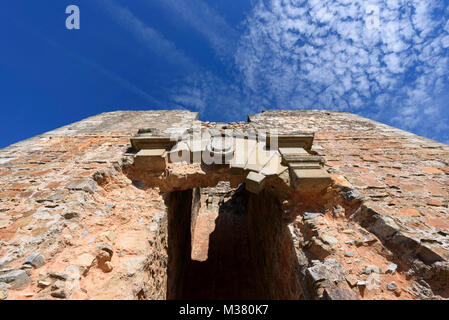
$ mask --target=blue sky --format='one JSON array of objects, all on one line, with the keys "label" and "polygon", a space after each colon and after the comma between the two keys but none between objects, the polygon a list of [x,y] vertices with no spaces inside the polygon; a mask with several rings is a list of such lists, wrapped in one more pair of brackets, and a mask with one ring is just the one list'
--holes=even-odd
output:
[{"label": "blue sky", "polygon": [[[247,114],[259,112],[263,109],[327,109],[353,112],[449,144],[449,0],[372,0],[368,1],[286,0],[57,0],[3,0],[0,5],[0,91],[2,110],[0,121],[0,148],[7,145],[102,112],[117,110],[165,109],[184,108],[200,112],[200,119],[215,121],[246,121]],[[81,30],[66,30],[66,7],[73,4],[81,9]]]}]

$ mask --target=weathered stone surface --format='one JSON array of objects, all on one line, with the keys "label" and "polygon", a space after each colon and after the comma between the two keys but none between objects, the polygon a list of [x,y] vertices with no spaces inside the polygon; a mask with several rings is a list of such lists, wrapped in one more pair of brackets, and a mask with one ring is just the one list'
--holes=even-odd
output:
[{"label": "weathered stone surface", "polygon": [[38,283],[38,287],[41,288],[46,288],[50,286],[51,284],[51,283],[47,281],[39,280]]},{"label": "weathered stone surface", "polygon": [[0,282],[0,300],[4,300],[8,298],[8,286],[4,283]]},{"label": "weathered stone surface", "polygon": [[388,282],[387,289],[391,291],[396,291],[398,288],[395,282],[394,281],[389,283]]},{"label": "weathered stone surface", "polygon": [[97,245],[97,248],[101,250],[106,251],[110,256],[111,257],[113,256],[114,250],[112,246],[108,244],[104,243],[100,243],[102,244]]},{"label": "weathered stone surface", "polygon": [[257,141],[253,139],[248,139],[236,138],[235,141],[235,147],[234,156],[230,163],[231,170],[243,170],[247,164],[250,154],[252,154],[257,146]]},{"label": "weathered stone surface", "polygon": [[358,280],[357,282],[357,286],[360,287],[364,288],[364,287],[368,286],[367,285],[366,281]]},{"label": "weathered stone surface", "polygon": [[294,156],[294,155],[306,157],[310,156],[310,154],[303,148],[299,147],[295,146],[297,147],[279,147],[279,152],[283,158],[290,156]]},{"label": "weathered stone surface", "polygon": [[174,163],[183,162],[189,162],[192,160],[191,153],[188,142],[181,141],[174,146],[169,150],[167,154],[169,162]]},{"label": "weathered stone surface", "polygon": [[79,191],[81,190],[84,191],[91,193],[94,193],[97,187],[95,183],[92,179],[78,179],[72,182],[67,185],[68,189]]},{"label": "weathered stone surface", "polygon": [[113,270],[113,266],[111,262],[111,254],[110,254],[106,251],[102,250],[98,250],[100,251],[97,253],[96,259],[98,267],[104,272],[107,273],[112,271]]},{"label": "weathered stone surface", "polygon": [[257,172],[260,172],[276,153],[275,151],[265,150],[265,145],[261,143],[257,143],[257,145],[249,156],[247,160],[246,164],[244,168],[245,170],[249,170]]},{"label": "weathered stone surface", "polygon": [[135,159],[135,163],[137,166],[141,166],[150,170],[161,171],[165,170],[167,161],[166,156],[166,149],[142,149],[136,154]]},{"label": "weathered stone surface", "polygon": [[320,216],[324,216],[323,215],[322,213],[313,213],[305,212],[303,216],[303,219],[306,220],[313,219]]},{"label": "weathered stone surface", "polygon": [[347,283],[349,284],[351,288],[352,288],[356,286],[358,281],[355,277],[351,275],[347,275],[346,278]]},{"label": "weathered stone surface", "polygon": [[11,217],[4,214],[1,214],[0,212],[0,229],[5,228],[11,224],[12,223],[11,221]]},{"label": "weathered stone surface", "polygon": [[126,275],[130,277],[134,276],[140,272],[144,271],[146,257],[144,256],[138,256],[136,257],[130,257],[125,260],[123,264]]},{"label": "weathered stone surface", "polygon": [[292,179],[294,188],[298,190],[311,191],[322,190],[329,186],[332,182],[330,176],[325,170],[321,169],[292,169]]},{"label": "weathered stone surface", "polygon": [[370,275],[372,273],[380,274],[383,273],[381,268],[380,268],[376,266],[366,266],[362,272],[363,273],[367,275]]},{"label": "weathered stone surface", "polygon": [[68,211],[63,214],[64,218],[69,220],[74,218],[79,217],[80,214],[78,212],[74,211]]},{"label": "weathered stone surface", "polygon": [[358,300],[357,295],[356,293],[351,290],[336,287],[332,288],[326,288],[324,291],[324,295],[325,299],[330,300]]},{"label": "weathered stone surface", "polygon": [[395,274],[398,266],[396,264],[392,263],[393,264],[390,264],[387,268],[385,272],[386,274],[390,273],[391,274]]},{"label": "weathered stone surface", "polygon": [[300,170],[301,169],[321,169],[322,167],[320,163],[318,162],[290,162],[292,161],[288,162],[288,167],[294,170],[296,169]]},{"label": "weathered stone surface", "polygon": [[298,165],[310,163],[315,163],[319,165],[323,163],[323,158],[319,156],[306,155],[300,154],[282,154],[283,160],[291,166],[292,165],[294,166],[295,163],[298,163]]},{"label": "weathered stone surface", "polygon": [[346,272],[345,268],[339,263],[334,259],[327,259],[323,263],[317,262],[314,266],[307,269],[308,276],[315,282],[326,279],[332,282],[340,282],[345,280]]},{"label": "weathered stone surface", "polygon": [[282,161],[281,156],[277,153],[275,153],[265,165],[261,171],[258,173],[260,173],[266,176],[279,175],[280,175],[287,170],[288,170],[288,167],[282,165],[281,162]]},{"label": "weathered stone surface", "polygon": [[287,133],[283,132],[279,132],[276,134],[267,133],[266,141],[268,146],[273,147],[277,141],[277,147],[300,147],[305,149],[310,150],[312,146],[314,136],[313,133],[301,132],[296,131]]},{"label": "weathered stone surface", "polygon": [[150,160],[153,158],[160,158],[165,157],[166,153],[166,150],[164,149],[143,149],[138,152],[135,157],[138,158],[143,158],[143,159],[147,158]]},{"label": "weathered stone surface", "polygon": [[10,289],[16,290],[20,290],[25,288],[29,285],[30,281],[30,279],[26,272],[22,270],[15,270],[0,275],[0,283],[5,283],[9,285]]},{"label": "weathered stone surface", "polygon": [[49,277],[55,279],[65,281],[68,279],[68,275],[65,273],[54,271],[49,271],[48,274]]},{"label": "weathered stone surface", "polygon": [[34,268],[31,264],[25,263],[20,267],[20,269],[25,271],[29,277],[30,276],[32,275],[32,269]]},{"label": "weathered stone surface", "polygon": [[[167,218],[155,218],[168,211],[164,197],[169,193],[199,187],[214,187],[219,180],[231,181],[235,187],[245,180],[244,168],[249,155],[243,156],[245,163],[240,167],[230,166],[242,171],[235,175],[225,170],[220,171],[197,164],[167,163],[163,172],[150,172],[136,169],[131,139],[142,128],[139,134],[158,137],[183,136],[190,128],[199,127],[221,131],[225,127],[243,132],[275,128],[287,136],[296,131],[307,131],[305,148],[310,151],[310,155],[325,158],[324,170],[331,174],[331,182],[320,190],[307,193],[303,188],[291,189],[289,183],[296,187],[294,174],[289,180],[287,169],[300,168],[305,172],[314,167],[315,163],[301,162],[300,167],[281,165],[280,156],[267,162],[260,172],[267,177],[263,196],[273,196],[275,205],[251,193],[251,205],[258,214],[252,214],[251,235],[264,248],[282,248],[260,258],[252,256],[268,279],[271,273],[269,266],[284,278],[276,278],[281,287],[264,281],[272,297],[280,296],[318,298],[344,297],[346,292],[320,285],[334,279],[327,274],[316,289],[308,286],[306,269],[313,267],[310,259],[335,258],[346,271],[344,284],[354,287],[360,299],[398,299],[423,299],[447,297],[443,289],[449,282],[448,270],[449,226],[447,214],[449,187],[449,147],[352,114],[324,111],[269,111],[249,116],[249,123],[218,124],[198,121],[197,114],[186,111],[161,111],[117,112],[102,114],[15,144],[0,151],[0,264],[13,266],[12,270],[0,271],[1,276],[20,268],[28,252],[39,252],[48,260],[40,270],[18,270],[24,274],[29,271],[34,285],[39,282],[71,281],[65,270],[72,265],[87,269],[101,242],[108,242],[114,249],[114,257],[108,262],[115,265],[107,274],[95,268],[79,279],[80,288],[66,291],[68,298],[163,299],[167,297],[168,233]],[[36,288],[31,285],[28,293],[9,289],[9,299],[21,299],[26,294],[33,294],[32,299],[49,298],[51,286]],[[373,263],[387,274],[360,274],[364,267]],[[370,277],[378,276],[383,280],[380,289],[370,289]],[[143,267],[131,268],[128,261],[148,256]],[[45,268],[56,271],[41,279],[34,274]],[[356,288],[355,279],[347,280],[350,271],[366,289]],[[394,280],[399,289],[394,291],[386,290],[386,285]],[[199,140],[200,156],[210,139]],[[402,266],[394,271],[388,271],[392,260]],[[320,212],[319,216],[308,219],[306,212]],[[270,214],[276,211],[281,218],[277,220]],[[284,208],[282,204],[287,197],[290,204]],[[344,256],[346,252],[353,252],[353,257]],[[224,207],[225,200],[214,205]],[[276,176],[282,173],[287,179]]]},{"label": "weathered stone surface", "polygon": [[51,296],[56,297],[54,298],[65,299],[69,297],[69,295],[66,291],[62,289],[57,289],[59,290],[54,290],[56,291],[51,292]]},{"label": "weathered stone surface", "polygon": [[25,259],[24,263],[31,264],[33,267],[38,268],[44,265],[45,263],[45,257],[41,254],[37,252],[35,252],[31,254]]},{"label": "weathered stone surface", "polygon": [[140,255],[145,253],[147,246],[146,233],[142,231],[138,231],[134,232],[130,232],[118,235],[116,247],[118,251],[124,252],[130,254]]},{"label": "weathered stone surface", "polygon": [[66,286],[66,282],[62,280],[57,280],[51,285],[51,289],[54,291],[64,289]]},{"label": "weathered stone surface", "polygon": [[87,273],[93,264],[95,260],[95,257],[92,255],[88,253],[84,253],[77,257],[77,259],[72,263],[77,266],[78,266],[82,269],[82,273],[84,274],[88,274]]},{"label": "weathered stone surface", "polygon": [[261,192],[263,190],[265,182],[265,176],[261,174],[254,172],[250,172],[247,176],[245,181],[246,187],[247,190],[253,193],[257,194]]},{"label": "weathered stone surface", "polygon": [[14,271],[14,268],[6,266],[2,267],[0,267],[0,275],[3,274],[13,271]]},{"label": "weathered stone surface", "polygon": [[135,150],[150,149],[168,149],[176,144],[176,140],[172,140],[170,136],[160,136],[148,134],[139,134],[136,136],[131,138],[131,144]]}]

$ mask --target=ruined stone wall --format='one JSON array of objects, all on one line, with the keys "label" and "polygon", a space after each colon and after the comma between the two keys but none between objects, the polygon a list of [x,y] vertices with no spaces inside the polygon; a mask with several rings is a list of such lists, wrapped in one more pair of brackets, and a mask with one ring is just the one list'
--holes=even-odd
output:
[{"label": "ruined stone wall", "polygon": [[304,298],[298,272],[299,268],[293,244],[291,235],[288,229],[279,200],[267,192],[257,195],[252,194],[249,196],[247,209],[250,243],[250,250],[253,262],[256,266],[255,269],[263,291],[263,297],[266,299],[283,299],[292,300]]},{"label": "ruined stone wall", "polygon": [[315,137],[313,150],[326,159],[326,165],[336,178],[341,174],[364,198],[365,203],[381,216],[390,216],[399,228],[422,240],[428,238],[437,244],[435,251],[445,259],[449,258],[449,242],[445,235],[449,227],[448,212],[449,196],[449,146],[351,114],[321,111],[269,111],[250,117],[251,122],[257,127],[273,127],[283,130],[301,130],[315,133]]},{"label": "ruined stone wall", "polygon": [[[325,211],[321,222],[314,222],[326,226],[319,229],[333,234],[330,239],[325,232],[311,241],[316,243],[334,247],[339,260],[355,279],[362,279],[356,272],[363,273],[364,268],[375,265],[384,271],[377,277],[382,290],[392,279],[384,273],[391,262],[395,261],[408,280],[416,276],[419,280],[411,285],[407,280],[394,280],[405,287],[403,292],[412,292],[422,298],[431,297],[432,293],[447,297],[449,246],[449,146],[385,125],[352,114],[322,111],[268,111],[248,117],[256,128],[276,128],[282,131],[299,130],[316,133],[312,151],[326,159],[326,165],[341,193],[343,200],[355,200],[360,205],[349,211],[337,204],[342,200],[332,199],[328,203],[334,202],[336,206]],[[360,247],[354,246],[351,242],[372,236],[381,241],[381,246],[376,249],[372,248],[365,253],[367,244]],[[379,297],[388,290],[377,291]],[[384,251],[392,250],[390,255]],[[355,233],[363,231],[359,236]],[[362,235],[368,231],[369,235]]]},{"label": "ruined stone wall", "polygon": [[[167,133],[181,132],[194,124],[199,125],[197,114],[186,111],[154,111],[124,112],[120,111],[98,115],[13,145],[0,151],[0,298],[19,299],[58,298],[83,299],[165,299],[167,295],[167,275],[169,236],[167,192],[192,189],[200,183],[213,185],[224,178],[219,173],[209,176],[199,168],[171,167],[159,184],[138,172],[133,173],[126,170],[130,160],[127,154],[131,138],[139,128],[157,128]],[[311,196],[297,195],[288,210],[292,215],[280,229],[290,231],[298,261],[299,277],[306,298],[316,297],[382,299],[448,298],[449,262],[449,146],[426,139],[352,114],[321,111],[268,111],[249,117],[250,123],[230,123],[229,128],[275,128],[286,131],[299,130],[316,133],[312,152],[325,157],[327,170],[332,174],[334,185],[324,193]],[[280,252],[270,257],[272,266],[289,259]],[[373,280],[378,285],[367,290],[366,282]],[[187,179],[189,169],[196,174],[191,180]],[[260,225],[252,223],[264,230],[270,224]],[[288,295],[280,292],[271,295]]]},{"label": "ruined stone wall", "polygon": [[[174,132],[191,127],[198,114],[186,111],[125,112],[119,111],[95,116],[13,145],[0,151],[0,277],[9,276],[7,286],[17,285],[21,290],[7,289],[5,283],[0,281],[1,291],[11,299],[68,298],[75,299],[134,299],[139,298],[166,299],[167,235],[167,208],[162,194],[155,190],[143,190],[141,182],[131,180],[122,173],[124,155],[130,146],[130,137],[136,134],[139,128],[153,127]],[[104,243],[112,247],[111,271],[105,272],[98,267],[97,257],[101,256]],[[45,258],[45,263],[36,267],[22,264],[31,253],[37,253]]]}]

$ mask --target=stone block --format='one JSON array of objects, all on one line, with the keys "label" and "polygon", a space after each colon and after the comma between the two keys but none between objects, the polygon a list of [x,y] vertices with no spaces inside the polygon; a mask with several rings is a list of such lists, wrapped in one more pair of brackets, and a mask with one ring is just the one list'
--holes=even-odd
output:
[{"label": "stone block", "polygon": [[219,136],[215,136],[211,138],[209,143],[206,147],[206,153],[202,160],[206,164],[216,164],[220,165],[224,164],[228,164],[232,161],[234,154],[234,138],[226,136],[226,137]]},{"label": "stone block", "polygon": [[234,156],[230,163],[231,172],[236,171],[243,171],[247,163],[248,159],[250,155],[257,146],[257,141],[253,139],[245,139],[235,138],[235,147]]},{"label": "stone block", "polygon": [[421,242],[418,251],[417,255],[424,263],[429,265],[434,263],[438,261],[444,261],[448,259],[449,257],[449,252],[440,247],[427,243],[425,243]]},{"label": "stone block", "polygon": [[323,169],[291,169],[291,172],[293,187],[298,190],[309,191],[319,191],[324,189],[329,186],[332,182],[330,175]]},{"label": "stone block", "polygon": [[263,168],[260,172],[262,174],[266,176],[275,175],[280,175],[288,169],[287,167],[282,165],[281,162],[281,157],[279,153],[275,153]]},{"label": "stone block", "polygon": [[331,287],[333,288],[326,288],[323,293],[323,295],[324,299],[329,300],[358,300],[357,294],[351,290],[343,288],[335,287]]},{"label": "stone block", "polygon": [[0,212],[0,229],[5,228],[11,224],[11,222],[12,224],[11,217],[5,214],[1,214]]},{"label": "stone block", "polygon": [[309,150],[311,149],[313,144],[314,134],[312,133],[301,133],[297,133],[285,134],[273,134],[268,133],[266,137],[266,143],[270,148],[277,147],[281,148],[282,147],[300,147]]},{"label": "stone block", "polygon": [[[81,191],[81,190],[89,193],[94,193],[96,189],[97,185],[94,180],[90,179],[78,179],[72,182],[71,182],[67,185],[68,189],[72,190]],[[53,198],[49,197],[51,198],[47,198],[47,201],[55,201],[50,199],[52,199]],[[58,195],[57,198],[59,198]]]},{"label": "stone block", "polygon": [[141,158],[158,157],[165,157],[166,153],[166,150],[164,149],[142,149],[144,150],[140,150],[136,155],[136,158]]},{"label": "stone block", "polygon": [[177,141],[169,136],[157,136],[141,135],[130,138],[132,147],[136,150],[149,149],[169,149],[173,147],[177,142]]},{"label": "stone block", "polygon": [[210,137],[205,137],[207,138],[202,137],[204,138],[198,139],[195,138],[188,142],[188,146],[189,146],[191,152],[192,162],[195,163],[201,163],[202,161],[203,152],[206,152],[207,146],[210,142]]},{"label": "stone block", "polygon": [[24,264],[29,264],[36,268],[38,268],[44,265],[45,264],[45,260],[44,256],[37,252],[34,252],[28,256],[25,260]]},{"label": "stone block", "polygon": [[283,155],[283,160],[288,163],[297,162],[304,162],[302,163],[314,162],[319,164],[323,164],[324,162],[323,158],[319,156],[308,155],[296,154],[292,154],[290,155]]},{"label": "stone block", "polygon": [[258,142],[255,148],[254,148],[252,152],[249,156],[247,162],[245,166],[245,170],[255,171],[256,172],[260,172],[263,168],[270,160],[275,154],[277,152],[268,150],[265,149],[265,144],[259,143]]},{"label": "stone block", "polygon": [[342,265],[335,259],[327,259],[323,262],[318,261],[311,267],[307,268],[306,275],[311,282],[315,283],[326,279],[333,283],[338,282],[345,282],[346,270],[343,265]]},{"label": "stone block", "polygon": [[309,154],[304,148],[296,147],[281,147],[279,148],[279,152],[284,158],[284,156],[293,155],[301,155],[308,156]]},{"label": "stone block", "polygon": [[260,193],[263,189],[264,188],[265,176],[259,173],[254,172],[250,172],[247,176],[245,181],[246,187],[247,190],[251,192],[256,194]]},{"label": "stone block", "polygon": [[8,297],[8,286],[6,284],[2,283],[0,283],[0,300],[6,300]]},{"label": "stone block", "polygon": [[74,264],[79,267],[82,268],[83,272],[83,273],[87,271],[93,265],[95,258],[94,256],[88,253],[83,253],[74,260]]},{"label": "stone block", "polygon": [[289,164],[288,162],[288,167],[294,169],[321,169],[322,167],[320,163],[316,162],[290,162]]},{"label": "stone block", "polygon": [[26,271],[22,270],[14,270],[7,273],[0,275],[0,281],[9,285],[10,289],[17,290],[21,290],[25,288],[29,285],[30,281],[30,279]]},{"label": "stone block", "polygon": [[150,170],[157,171],[161,171],[165,170],[166,166],[166,149],[143,149],[138,152],[135,157],[135,165],[140,167],[144,167]]}]

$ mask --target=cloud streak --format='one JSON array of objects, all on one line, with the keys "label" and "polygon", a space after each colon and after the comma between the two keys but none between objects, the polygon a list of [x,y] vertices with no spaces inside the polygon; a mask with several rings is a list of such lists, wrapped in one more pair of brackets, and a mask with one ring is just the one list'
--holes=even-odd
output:
[{"label": "cloud streak", "polygon": [[[169,40],[142,21],[128,9],[119,6],[112,1],[106,1],[110,13],[140,42],[158,54],[190,70],[183,79],[173,79],[167,90],[169,104],[197,110],[204,116],[219,115],[222,120],[242,119],[247,114],[270,108],[330,109],[357,113],[426,136],[449,142],[449,106],[447,94],[449,87],[449,12],[442,0],[373,0],[369,2],[346,0],[259,0],[253,3],[253,8],[244,25],[245,31],[236,42],[237,34],[217,12],[200,0],[162,2],[188,25],[204,36],[219,57],[226,61],[227,74],[215,74],[195,63]],[[366,21],[374,17],[367,13],[367,5],[377,7],[379,12],[379,27],[368,27]]]},{"label": "cloud streak", "polygon": [[123,27],[129,31],[134,37],[137,40],[148,49],[159,56],[166,59],[169,62],[181,66],[186,69],[195,69],[195,63],[179,49],[176,46],[173,42],[167,39],[155,29],[149,26],[135,15],[132,11],[125,7],[120,6],[114,0],[98,0],[102,7],[104,9]]},{"label": "cloud streak", "polygon": [[17,25],[19,27],[29,32],[35,37],[41,40],[74,60],[79,62],[84,65],[102,74],[107,78],[122,87],[136,95],[139,96],[147,102],[157,106],[161,105],[161,101],[157,99],[128,80],[115,73],[96,62],[80,55],[74,51],[69,49],[65,46],[61,45],[55,41],[49,38],[37,29],[34,29],[29,26],[15,20],[13,20]]},{"label": "cloud streak", "polygon": [[[150,27],[141,20],[129,9],[119,5],[113,0],[98,0],[107,11],[120,25],[131,33],[134,37],[138,41],[156,54],[164,58],[169,62],[179,65],[187,75],[180,79],[174,78],[166,90],[167,100],[165,104],[175,108],[186,108],[197,111],[203,114],[212,114],[225,104],[230,119],[237,114],[237,110],[242,110],[239,105],[240,89],[231,83],[225,81],[205,68],[197,64],[176,47],[174,43],[166,38],[156,30]],[[203,10],[202,14],[196,11],[188,11],[186,17],[190,22],[195,23],[195,27],[199,29],[207,29],[206,23],[215,20],[215,26],[203,31],[214,45],[219,54],[223,54],[224,48],[230,39],[224,37],[220,40],[217,32],[221,29],[230,31],[230,27],[212,10],[200,1],[196,1],[197,9]],[[185,3],[181,2],[175,2],[176,10],[182,10]]]},{"label": "cloud streak", "polygon": [[168,1],[164,0],[159,0],[161,4],[170,8],[178,17],[186,22],[197,31],[197,32],[205,37],[215,52],[219,57],[232,56],[234,52],[239,36],[237,32],[226,22],[224,18],[220,15],[212,8],[203,1],[199,0],[172,0]]}]

